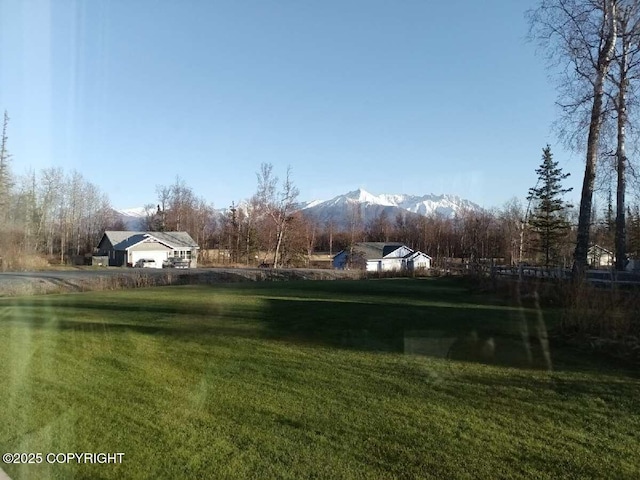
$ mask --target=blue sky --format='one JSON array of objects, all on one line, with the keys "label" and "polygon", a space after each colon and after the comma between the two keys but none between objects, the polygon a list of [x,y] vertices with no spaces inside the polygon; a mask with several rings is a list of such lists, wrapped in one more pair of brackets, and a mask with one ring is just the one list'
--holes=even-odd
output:
[{"label": "blue sky", "polygon": [[584,168],[581,156],[562,150],[553,133],[555,91],[542,59],[526,40],[527,26],[523,13],[536,1],[492,0],[409,1],[191,0],[0,0],[0,108],[10,113],[9,143],[15,173],[52,166],[76,169],[107,192],[115,208],[125,208],[155,202],[155,185],[169,185],[179,174],[196,193],[221,208],[252,195],[256,187],[255,173],[262,162],[270,162],[281,176],[290,164],[302,200],[325,199],[361,187],[375,193],[456,194],[487,207],[499,206],[513,196],[523,198],[535,182],[542,149],[549,142],[562,168],[571,174],[572,198],[577,198]]}]

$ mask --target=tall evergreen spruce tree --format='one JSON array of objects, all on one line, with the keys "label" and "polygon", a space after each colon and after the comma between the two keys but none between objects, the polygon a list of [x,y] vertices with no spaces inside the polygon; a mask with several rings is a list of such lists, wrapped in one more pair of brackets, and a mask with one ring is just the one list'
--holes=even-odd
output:
[{"label": "tall evergreen spruce tree", "polygon": [[566,217],[566,210],[572,206],[563,201],[562,196],[573,189],[569,188],[562,188],[562,180],[566,179],[570,174],[563,174],[562,169],[558,167],[558,162],[554,162],[550,147],[548,144],[543,150],[542,163],[536,171],[539,180],[536,187],[530,188],[527,199],[533,202],[534,207],[529,222],[534,232],[536,232],[539,238],[538,250],[544,255],[545,266],[548,266],[557,259],[563,237],[565,237],[570,226]]}]

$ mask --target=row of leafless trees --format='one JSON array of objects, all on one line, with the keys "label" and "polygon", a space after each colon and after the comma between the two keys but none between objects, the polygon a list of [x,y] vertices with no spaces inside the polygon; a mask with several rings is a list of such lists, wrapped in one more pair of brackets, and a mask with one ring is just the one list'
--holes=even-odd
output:
[{"label": "row of leafless trees", "polygon": [[[494,211],[465,211],[452,218],[436,216],[424,217],[408,213],[399,214],[391,218],[384,212],[367,222],[363,221],[360,210],[355,205],[347,215],[347,225],[331,221],[319,223],[296,209],[297,191],[289,168],[283,180],[279,180],[270,164],[262,164],[258,173],[256,193],[250,199],[230,207],[223,215],[218,212],[179,178],[171,185],[157,187],[157,203],[148,205],[145,229],[164,231],[186,230],[204,250],[216,248],[229,253],[231,263],[251,265],[266,263],[279,267],[284,265],[309,266],[316,251],[331,255],[360,241],[402,242],[430,255],[438,262],[453,258],[477,261],[491,260],[512,265],[521,261],[537,263],[540,246],[536,233],[523,221],[527,217],[524,206],[515,200]],[[49,168],[19,176],[12,175],[7,140],[8,118],[5,114],[0,145],[0,249],[3,268],[20,268],[28,258],[47,257],[47,261],[68,262],[72,257],[92,253],[105,229],[127,229],[117,218],[106,195],[76,172],[68,173],[59,168]],[[616,225],[611,198],[600,216],[591,211],[591,238],[605,248],[614,249]],[[625,234],[629,252],[640,257],[640,212],[636,205],[626,213]],[[568,264],[578,232],[578,215],[575,211],[567,220],[573,226],[559,242],[557,264]]]},{"label": "row of leafless trees", "polygon": [[10,163],[11,157],[8,146],[8,135],[9,115],[5,112],[3,119],[0,141],[0,244],[1,269],[34,267],[33,261],[47,256],[47,261],[68,262],[72,256],[92,251],[104,230],[113,225],[116,221],[107,196],[77,172],[66,173],[60,168],[47,168],[38,172],[32,171],[21,176],[13,175]]},{"label": "row of leafless trees", "polygon": [[[279,184],[270,165],[263,165],[258,175],[258,191],[251,199],[231,207],[219,220],[211,245],[230,254],[228,261],[237,264],[253,265],[257,263],[298,266],[310,266],[315,252],[331,255],[362,241],[383,242],[402,242],[433,257],[437,265],[452,260],[474,262],[494,262],[502,264],[516,264],[522,262],[541,265],[545,251],[543,238],[527,220],[526,207],[515,198],[499,209],[463,211],[452,218],[435,215],[425,217],[409,213],[402,213],[390,218],[384,211],[366,223],[357,205],[345,212],[348,222],[328,221],[320,222],[295,209],[295,198],[297,191],[293,185],[289,170],[284,181]],[[601,211],[592,210],[590,221],[590,238],[604,249],[613,250],[616,225],[610,200]],[[566,212],[566,223],[570,226],[554,247],[553,265],[571,266],[578,230],[578,210],[571,209]],[[640,211],[636,205],[627,212],[625,225],[627,251],[636,258],[640,258]]]},{"label": "row of leafless trees", "polygon": [[1,212],[0,249],[3,268],[17,268],[28,266],[28,262],[35,256],[47,256],[49,262],[67,263],[72,256],[92,251],[103,232],[114,224],[115,219],[107,197],[77,172],[68,174],[59,168],[49,168],[13,179],[12,188],[3,194],[3,207]]},{"label": "row of leafless trees", "polygon": [[[346,224],[331,220],[320,223],[294,208],[287,193],[293,190],[289,175],[280,191],[276,191],[270,206],[259,194],[237,206],[233,205],[220,220],[214,246],[230,253],[230,263],[250,265],[257,263],[298,266],[310,266],[315,252],[321,252],[330,256],[359,242],[402,242],[433,257],[437,264],[453,258],[471,262],[494,261],[499,263],[514,264],[524,260],[536,263],[540,249],[539,238],[528,225],[523,226],[525,210],[519,201],[513,199],[501,209],[490,211],[465,211],[452,218],[435,215],[425,217],[409,213],[400,213],[391,219],[384,211],[366,223],[358,213],[345,212],[350,219]],[[559,242],[560,264],[569,265],[571,250],[575,240],[575,227]],[[263,166],[259,179],[265,171]],[[359,209],[354,205],[353,212]],[[280,218],[286,219],[278,224]]]},{"label": "row of leafless trees", "polygon": [[222,218],[218,238],[218,246],[229,251],[233,262],[251,264],[257,261],[261,263],[270,263],[276,268],[293,261],[299,256],[300,251],[306,251],[308,259],[313,251],[317,226],[296,212],[296,203],[299,192],[292,180],[290,167],[281,183],[274,172],[271,164],[263,163],[257,175],[257,191],[250,199],[237,206],[233,204]]},{"label": "row of leafless trees", "polygon": [[212,205],[201,197],[197,196],[184,180],[178,177],[172,185],[166,186],[158,186],[156,190],[158,204],[145,204],[146,215],[144,229],[151,231],[186,231],[190,234],[197,244],[204,248],[209,247],[215,232],[216,224],[216,213]]}]

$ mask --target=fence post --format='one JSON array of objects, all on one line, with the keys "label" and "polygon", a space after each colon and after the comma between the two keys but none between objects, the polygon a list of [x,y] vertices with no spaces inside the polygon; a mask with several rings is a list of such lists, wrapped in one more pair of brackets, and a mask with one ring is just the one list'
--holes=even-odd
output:
[{"label": "fence post", "polygon": [[518,269],[518,276],[520,281],[524,280],[523,279],[524,271],[523,265],[521,262]]}]

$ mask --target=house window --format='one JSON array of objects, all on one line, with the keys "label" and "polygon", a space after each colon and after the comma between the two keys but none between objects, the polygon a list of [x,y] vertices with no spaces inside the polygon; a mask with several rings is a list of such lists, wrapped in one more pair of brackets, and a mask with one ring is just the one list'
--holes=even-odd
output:
[{"label": "house window", "polygon": [[191,260],[192,256],[192,254],[191,250],[187,250],[189,251],[186,251],[186,258],[190,260]]}]

